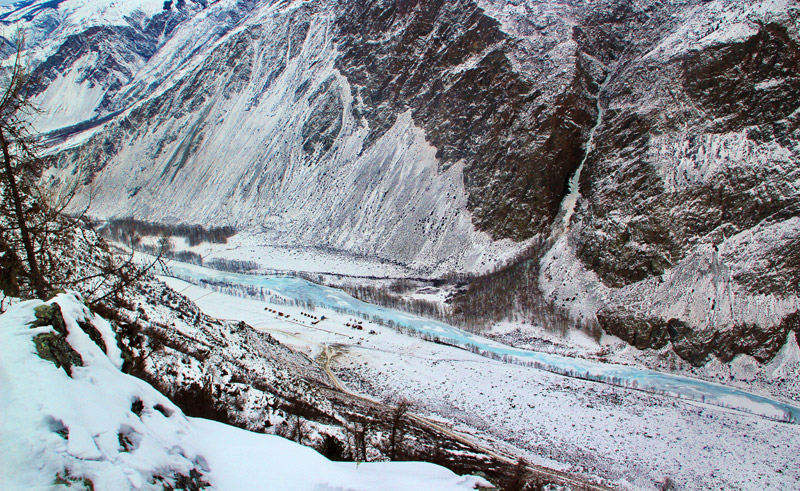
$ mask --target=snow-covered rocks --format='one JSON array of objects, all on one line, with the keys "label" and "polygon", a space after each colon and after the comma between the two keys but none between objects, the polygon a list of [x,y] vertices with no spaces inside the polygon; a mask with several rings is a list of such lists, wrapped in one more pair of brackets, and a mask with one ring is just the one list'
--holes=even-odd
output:
[{"label": "snow-covered rocks", "polygon": [[[17,304],[0,317],[0,432],[0,487],[9,490],[43,488],[59,484],[87,489],[160,489],[164,487],[192,489],[360,490],[377,489],[470,489],[487,483],[480,478],[460,477],[443,468],[424,463],[376,464],[334,463],[307,448],[275,436],[256,434],[207,420],[187,418],[178,408],[144,381],[120,372],[120,352],[108,323],[91,313],[76,294],[64,293],[46,304],[34,300]],[[59,332],[52,326],[42,325],[45,321],[35,313],[44,306],[63,322],[66,340],[82,361],[73,365],[69,374],[37,352],[35,337]]]},{"label": "snow-covered rocks", "polygon": [[[30,327],[43,321],[35,314],[44,304],[38,301],[29,301],[14,306],[0,318],[2,342],[0,403],[3,413],[0,447],[3,487],[7,489],[27,489],[61,483],[93,483],[96,489],[156,488],[158,480],[174,486],[179,480],[205,474],[208,469],[193,447],[190,423],[170,401],[143,381],[119,372],[119,350],[107,323],[91,314],[79,298],[72,294],[60,294],[48,306],[54,317],[63,321],[66,341],[81,359],[68,372],[58,367],[54,361],[42,358],[42,351],[37,349],[36,337],[57,332],[58,326]],[[78,324],[83,323],[109,335],[112,343],[102,350]]]}]

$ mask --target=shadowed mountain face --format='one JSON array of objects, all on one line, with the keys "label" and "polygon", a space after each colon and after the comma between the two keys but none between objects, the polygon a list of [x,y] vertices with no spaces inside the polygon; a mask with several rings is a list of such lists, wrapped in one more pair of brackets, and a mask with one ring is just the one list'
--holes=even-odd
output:
[{"label": "shadowed mountain face", "polygon": [[[797,177],[797,167],[748,165],[748,153],[772,144],[792,152],[798,133],[797,103],[800,90],[800,49],[781,26],[767,25],[746,40],[702,50],[694,50],[661,64],[631,68],[610,88],[611,108],[603,126],[585,183],[586,195],[591,200],[593,227],[604,235],[598,243],[585,235],[579,255],[611,286],[622,286],[662,273],[671,264],[685,258],[698,238],[707,237],[715,245],[743,230],[752,228],[778,213],[788,218],[796,214],[797,196],[790,188]],[[607,222],[609,213],[624,208],[634,209],[647,220],[614,232]],[[640,102],[655,95],[676,101],[662,110],[641,111]],[[738,136],[716,155],[706,155],[707,143],[734,134]],[[712,168],[715,179],[690,174],[717,157],[715,164],[737,168]],[[663,141],[668,134],[681,139],[677,155],[664,155]],[[784,293],[797,290],[797,281],[771,285]],[[614,189],[591,185],[592,181],[614,180]],[[645,255],[636,247],[637,242],[651,246]],[[761,186],[764,191],[756,198],[752,192]],[[621,170],[634,179],[621,179]],[[750,280],[756,292],[760,287]],[[797,157],[794,152],[783,157]],[[665,82],[663,73],[671,75]]]},{"label": "shadowed mountain face", "polygon": [[[609,109],[581,186],[587,205],[580,210],[576,252],[582,263],[621,295],[600,310],[599,318],[605,329],[642,348],[660,348],[669,341],[682,358],[702,365],[711,353],[726,361],[743,352],[766,361],[781,347],[789,330],[798,330],[797,297],[800,286],[797,183],[800,176],[798,164],[800,61],[797,40],[781,25],[770,23],[752,27],[752,32],[736,40],[667,55],[658,52],[624,68],[608,90]],[[646,318],[651,325],[644,330],[641,325]]]},{"label": "shadowed mountain face", "polygon": [[384,2],[351,2],[337,21],[340,33],[342,55],[336,65],[349,80],[370,128],[367,144],[391,126],[398,113],[410,108],[413,119],[425,130],[427,140],[437,148],[436,156],[444,166],[465,161],[464,182],[469,196],[468,206],[476,226],[498,238],[526,239],[546,229],[557,212],[568,179],[581,160],[587,131],[594,118],[590,89],[595,84],[582,65],[581,54],[571,47],[574,59],[560,67],[566,72],[556,80],[564,86],[555,91],[547,90],[515,68],[509,57],[515,50],[515,40],[503,32],[498,21],[486,15],[474,1]]},{"label": "shadowed mountain face", "polygon": [[[768,360],[797,326],[800,229],[798,181],[798,110],[800,91],[797,8],[789,2],[713,0],[634,1],[350,1],[282,2],[227,0],[214,3],[146,3],[134,8],[99,0],[91,12],[67,0],[50,5],[34,4],[5,15],[3,23],[29,26],[38,84],[32,89],[45,112],[38,123],[50,132],[53,167],[44,178],[64,182],[80,167],[94,215],[234,226],[270,245],[317,248],[398,263],[420,274],[483,269],[524,247],[526,238],[549,238],[535,282],[551,301],[644,349],[670,344],[685,359],[701,365],[712,354],[726,360],[741,352]],[[581,168],[576,206],[571,208],[569,179]],[[558,226],[562,216],[572,217],[567,227]]]}]

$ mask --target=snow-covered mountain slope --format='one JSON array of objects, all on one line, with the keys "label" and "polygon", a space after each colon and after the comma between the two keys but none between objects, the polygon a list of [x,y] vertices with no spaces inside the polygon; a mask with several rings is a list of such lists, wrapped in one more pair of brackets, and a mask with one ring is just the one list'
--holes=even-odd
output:
[{"label": "snow-covered mountain slope", "polygon": [[[169,35],[174,27],[187,17],[186,13],[164,10],[164,2],[157,0],[141,2],[80,1],[26,2],[25,6],[1,15],[5,39],[13,40],[18,31],[25,35],[26,62],[35,69],[32,80],[34,101],[42,112],[35,125],[39,131],[49,131],[74,125],[108,112],[111,99],[115,92],[127,84]],[[11,46],[6,45],[5,52],[11,51]]]},{"label": "snow-covered mountain slope", "polygon": [[123,360],[110,324],[89,311],[78,296],[63,293],[50,302],[30,301],[18,304],[0,317],[0,406],[3,416],[0,426],[0,484],[6,490],[44,488],[56,485],[86,489],[265,489],[297,490],[438,489],[446,490],[471,489],[488,483],[476,477],[460,477],[441,467],[422,463],[333,463],[312,450],[276,436],[255,434],[208,420],[185,417],[179,408],[143,381],[120,372]]},{"label": "snow-covered mountain slope", "polygon": [[30,52],[40,82],[32,92],[44,110],[38,125],[49,131],[53,166],[44,176],[58,183],[81,167],[93,215],[234,226],[271,247],[310,248],[389,261],[421,274],[484,270],[525,247],[527,239],[549,237],[538,283],[549,300],[642,348],[659,348],[669,342],[683,358],[699,365],[713,354],[725,361],[742,352],[768,360],[798,327],[798,109],[800,73],[797,6],[787,0],[551,1],[474,0],[405,2],[260,1],[176,2],[163,5],[67,0],[34,3],[2,15],[5,37],[18,26],[29,28]]},{"label": "snow-covered mountain slope", "polygon": [[[97,87],[89,92],[90,81],[73,88],[88,106],[71,109],[76,115],[95,111],[98,116],[124,111],[98,131],[95,127],[62,145],[59,162],[70,168],[76,162],[86,165],[93,180],[92,213],[101,216],[132,215],[152,220],[231,224],[242,230],[257,232],[271,245],[312,246],[377,257],[427,271],[478,268],[505,250],[518,248],[510,240],[498,243],[473,228],[462,178],[463,163],[441,169],[425,134],[408,113],[400,114],[385,133],[365,147],[369,126],[353,107],[353,95],[348,82],[336,68],[335,17],[326,5],[260,3],[256,6],[221,1],[176,28],[170,38],[125,87],[102,95]],[[40,95],[42,106],[63,105],[61,86],[96,61],[88,56],[76,59],[69,71]],[[210,45],[194,46],[187,56],[187,45],[196,32],[226,32]],[[245,16],[235,27],[218,20]],[[107,102],[97,111],[95,101],[103,98]],[[42,125],[57,125],[56,119],[47,119]]]}]

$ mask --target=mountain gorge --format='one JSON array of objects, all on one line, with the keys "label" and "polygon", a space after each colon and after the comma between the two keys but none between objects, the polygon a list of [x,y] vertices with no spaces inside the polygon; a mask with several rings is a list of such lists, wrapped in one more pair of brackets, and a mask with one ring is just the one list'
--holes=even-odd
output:
[{"label": "mountain gorge", "polygon": [[797,7],[786,1],[489,1],[252,1],[116,3],[74,0],[59,2],[24,2],[0,15],[6,34],[22,26],[28,33],[28,53],[37,83],[31,90],[43,112],[37,126],[48,133],[50,167],[41,172],[52,185],[80,179],[79,193],[95,218],[132,217],[167,223],[229,225],[264,245],[312,249],[391,262],[419,276],[488,271],[536,243],[534,288],[573,319],[588,319],[640,349],[670,347],[683,359],[700,366],[714,357],[726,362],[742,352],[768,362],[791,335],[800,332],[798,304],[800,226],[798,182],[798,96],[800,89]]},{"label": "mountain gorge", "polygon": [[0,8],[0,56],[8,67],[21,54],[31,79],[12,71],[0,109],[0,139],[5,167],[0,185],[0,488],[149,489],[519,489],[791,489],[800,479],[800,84],[800,8],[791,0],[24,0]]}]

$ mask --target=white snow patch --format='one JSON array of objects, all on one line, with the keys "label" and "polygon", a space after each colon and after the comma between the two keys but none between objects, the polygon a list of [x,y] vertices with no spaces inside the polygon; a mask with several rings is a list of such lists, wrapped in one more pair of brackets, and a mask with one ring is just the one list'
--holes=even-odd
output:
[{"label": "white snow patch", "polygon": [[33,122],[34,126],[38,131],[45,132],[75,124],[90,118],[95,115],[95,110],[100,103],[105,93],[104,88],[87,80],[80,80],[91,67],[97,58],[97,53],[92,53],[81,58],[73,65],[67,73],[61,75],[47,86],[46,90],[34,98],[34,102],[41,111]]}]

